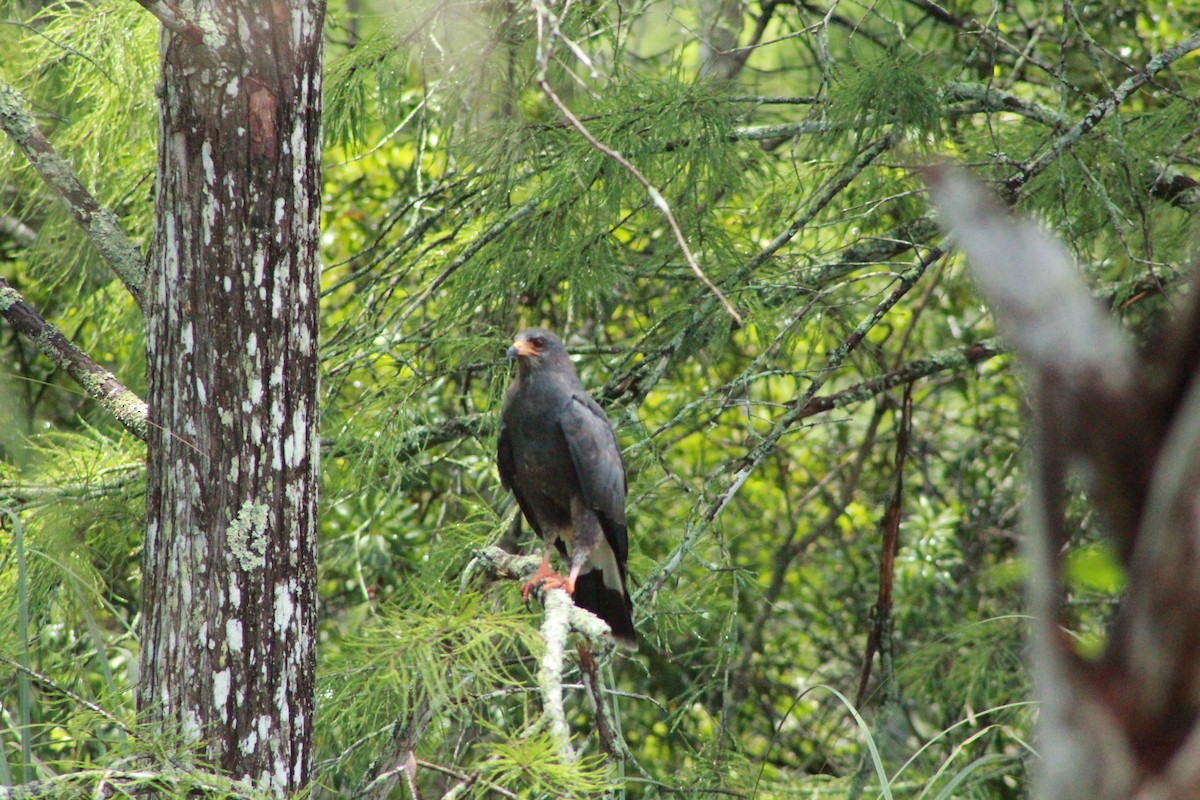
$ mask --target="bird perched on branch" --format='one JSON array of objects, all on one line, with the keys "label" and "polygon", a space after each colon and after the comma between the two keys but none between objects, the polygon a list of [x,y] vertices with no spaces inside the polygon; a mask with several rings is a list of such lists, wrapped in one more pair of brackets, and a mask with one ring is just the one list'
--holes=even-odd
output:
[{"label": "bird perched on branch", "polygon": [[[545,542],[543,562],[521,590],[525,601],[537,586],[566,589],[578,606],[591,611],[610,625],[614,639],[624,647],[637,649],[631,602],[625,586],[628,545],[625,508],[627,487],[624,468],[615,434],[603,410],[586,392],[562,342],[549,330],[534,328],[517,334],[507,356],[517,361],[517,374],[509,386],[502,409],[497,454],[501,483],[513,492],[525,518]],[[550,569],[551,552],[556,546],[566,559],[570,569],[566,578]]]}]

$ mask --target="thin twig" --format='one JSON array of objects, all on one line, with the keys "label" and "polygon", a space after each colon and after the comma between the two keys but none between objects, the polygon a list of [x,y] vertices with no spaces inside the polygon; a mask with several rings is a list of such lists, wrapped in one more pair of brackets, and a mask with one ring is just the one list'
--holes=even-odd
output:
[{"label": "thin twig", "polygon": [[[635,165],[617,151],[602,143],[570,109],[549,84],[546,75],[547,53],[543,51],[539,40],[539,72],[536,82],[546,96],[570,124],[593,148],[625,169],[646,191],[654,205],[662,212],[687,263],[697,277],[720,302],[739,328],[743,323],[741,316],[720,290],[707,276],[698,263],[669,204],[660,192]],[[539,8],[539,38],[545,35],[544,24],[547,13],[544,8]],[[560,37],[570,47],[570,43],[559,32],[556,24],[550,24],[552,34]]]},{"label": "thin twig", "polygon": [[135,736],[135,731],[108,710],[60,684],[50,677],[5,656],[0,655],[0,661],[27,675],[34,680],[50,688],[107,720],[120,730],[130,736]]},{"label": "thin twig", "polygon": [[[653,597],[682,562],[684,557],[728,505],[749,476],[775,448],[778,442],[799,421],[804,418],[807,405],[824,384],[828,376],[836,372],[871,330],[916,283],[929,267],[945,254],[941,249],[933,249],[911,268],[900,275],[900,284],[862,320],[845,340],[830,352],[824,368],[815,372],[809,387],[789,404],[788,408],[769,433],[762,437],[751,451],[736,462],[740,465],[721,494],[711,501],[698,521],[690,523],[682,538],[667,559],[661,563],[634,597],[635,604],[642,597]],[[728,467],[721,467],[711,477],[707,483],[713,484]]]},{"label": "thin twig", "polygon": [[618,152],[599,141],[571,111],[552,89],[544,78],[538,78],[538,84],[551,101],[591,146],[624,168],[640,183],[647,192],[655,206],[662,212],[685,259],[696,276],[722,304],[729,315],[739,327],[743,324],[741,317],[727,298],[702,270],[690,248],[676,218],[665,198],[650,182],[640,170]]}]

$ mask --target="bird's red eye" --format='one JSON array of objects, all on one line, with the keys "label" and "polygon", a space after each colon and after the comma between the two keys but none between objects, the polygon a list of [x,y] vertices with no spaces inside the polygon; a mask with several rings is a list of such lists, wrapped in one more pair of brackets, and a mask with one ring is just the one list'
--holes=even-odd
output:
[{"label": "bird's red eye", "polygon": [[529,338],[529,343],[535,348],[540,350],[544,347],[546,342],[544,338],[539,336]]}]

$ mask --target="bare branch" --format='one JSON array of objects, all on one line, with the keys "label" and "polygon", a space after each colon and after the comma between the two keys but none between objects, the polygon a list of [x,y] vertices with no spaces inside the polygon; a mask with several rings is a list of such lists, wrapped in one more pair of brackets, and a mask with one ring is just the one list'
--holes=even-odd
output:
[{"label": "bare branch", "polygon": [[148,411],[146,403],[118,380],[114,374],[101,366],[74,344],[59,330],[28,305],[20,293],[0,277],[0,313],[16,331],[33,342],[43,354],[47,356],[69,375],[94,399],[106,409],[128,430],[140,439],[146,440]]},{"label": "bare branch", "polygon": [[537,82],[543,92],[591,146],[624,168],[646,190],[655,206],[662,212],[685,259],[696,276],[721,303],[736,325],[741,326],[743,320],[730,302],[702,270],[690,248],[669,204],[660,192],[650,182],[640,170],[621,154],[599,141],[570,110],[552,89],[544,78],[539,78]]},{"label": "bare branch", "polygon": [[57,193],[86,235],[133,296],[138,305],[144,309],[142,296],[145,271],[142,255],[120,228],[116,215],[110,210],[103,208],[85,187],[73,169],[54,149],[26,110],[23,97],[10,86],[0,81],[0,124],[27,157],[34,168],[50,188]]}]

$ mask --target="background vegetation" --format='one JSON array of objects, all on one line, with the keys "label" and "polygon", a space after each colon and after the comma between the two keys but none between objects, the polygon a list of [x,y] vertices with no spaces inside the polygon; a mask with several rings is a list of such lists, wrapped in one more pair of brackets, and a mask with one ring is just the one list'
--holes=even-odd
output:
[{"label": "background vegetation", "polygon": [[[1023,796],[1037,761],[1023,648],[1019,517],[1023,426],[1022,383],[952,249],[938,233],[912,167],[943,153],[961,161],[1064,239],[1102,299],[1142,341],[1186,286],[1197,199],[1197,58],[1182,51],[1168,71],[1143,69],[1200,24],[1197,3],[862,2],[404,3],[346,0],[330,5],[327,32],[323,335],[323,468],[318,794],[353,792],[399,721],[419,734],[417,783],[424,796],[563,796],[607,789],[630,796]],[[24,341],[0,327],[0,508],[6,509],[0,586],[18,624],[0,627],[0,781],[130,766],[142,519],[142,447]],[[618,430],[630,478],[631,575],[641,651],[601,658],[628,753],[605,754],[585,690],[568,695],[581,762],[562,765],[542,729],[534,686],[540,612],[523,608],[516,586],[472,567],[476,549],[495,542],[531,544],[495,474],[493,450],[509,334],[533,323],[558,329]],[[24,92],[48,134],[137,243],[149,242],[156,129],[156,21],[134,3],[17,3],[0,10],[0,78]],[[8,141],[0,141],[0,275],[134,390],[145,389],[139,313]],[[1081,653],[1097,651],[1123,581],[1079,492],[1075,493],[1065,606]]]}]

